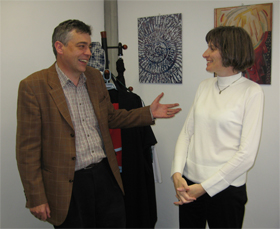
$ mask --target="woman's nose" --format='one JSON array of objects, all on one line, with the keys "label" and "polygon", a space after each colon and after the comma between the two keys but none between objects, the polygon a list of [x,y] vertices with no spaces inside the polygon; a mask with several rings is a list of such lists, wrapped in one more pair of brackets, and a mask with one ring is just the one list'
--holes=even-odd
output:
[{"label": "woman's nose", "polygon": [[203,56],[202,54],[203,58],[207,58],[208,54],[208,48],[203,54]]}]

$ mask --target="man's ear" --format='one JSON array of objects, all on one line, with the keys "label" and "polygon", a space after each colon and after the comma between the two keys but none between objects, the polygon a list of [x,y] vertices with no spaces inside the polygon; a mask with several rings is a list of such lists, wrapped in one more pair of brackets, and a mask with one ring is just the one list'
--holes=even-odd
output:
[{"label": "man's ear", "polygon": [[63,48],[64,46],[62,42],[58,41],[55,42],[55,47],[58,54],[63,54]]}]

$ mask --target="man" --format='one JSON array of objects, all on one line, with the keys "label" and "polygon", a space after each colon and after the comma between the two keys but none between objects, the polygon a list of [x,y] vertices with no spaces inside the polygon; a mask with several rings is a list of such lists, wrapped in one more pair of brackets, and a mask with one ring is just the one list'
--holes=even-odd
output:
[{"label": "man", "polygon": [[18,167],[27,201],[26,206],[35,217],[41,220],[50,222],[56,228],[66,228],[125,227],[125,218],[123,196],[123,187],[113,146],[108,128],[127,128],[154,124],[154,118],[171,118],[182,109],[175,107],[179,104],[159,104],[163,94],[159,95],[150,106],[129,111],[123,110],[115,110],[112,105],[102,77],[99,71],[86,65],[91,55],[90,49],[91,41],[91,27],[78,20],[69,20],[59,24],[55,29],[52,38],[53,50],[57,60],[51,67],[32,74],[20,82],[18,98],[16,155]]}]

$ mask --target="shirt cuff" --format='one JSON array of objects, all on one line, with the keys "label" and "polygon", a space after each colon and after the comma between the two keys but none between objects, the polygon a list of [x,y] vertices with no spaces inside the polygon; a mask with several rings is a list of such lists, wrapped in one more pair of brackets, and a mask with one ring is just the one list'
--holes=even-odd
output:
[{"label": "shirt cuff", "polygon": [[150,112],[152,120],[153,121],[157,120],[156,119],[156,117],[155,119],[151,111],[151,108],[149,108],[150,110]]}]

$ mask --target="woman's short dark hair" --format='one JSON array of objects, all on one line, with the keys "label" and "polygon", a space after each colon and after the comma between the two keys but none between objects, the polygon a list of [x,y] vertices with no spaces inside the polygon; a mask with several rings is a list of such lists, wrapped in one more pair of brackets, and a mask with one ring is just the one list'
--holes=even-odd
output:
[{"label": "woman's short dark hair", "polygon": [[83,22],[78,20],[67,20],[65,21],[60,23],[54,30],[52,37],[52,45],[55,56],[57,56],[57,52],[55,48],[55,42],[58,41],[62,42],[66,46],[71,38],[71,36],[70,32],[75,29],[77,33],[86,33],[90,35],[91,35],[91,27]]},{"label": "woman's short dark hair", "polygon": [[221,26],[213,29],[208,32],[205,39],[207,43],[212,43],[220,52],[222,59],[222,63],[224,67],[232,66],[234,71],[242,72],[253,65],[255,58],[253,45],[250,37],[246,30],[241,27],[229,26]]}]

